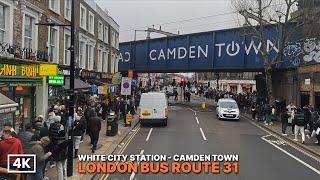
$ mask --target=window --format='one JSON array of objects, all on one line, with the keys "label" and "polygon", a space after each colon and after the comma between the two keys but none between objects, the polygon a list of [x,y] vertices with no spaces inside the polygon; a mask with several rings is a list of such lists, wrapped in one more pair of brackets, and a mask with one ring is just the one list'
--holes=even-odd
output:
[{"label": "window", "polygon": [[66,19],[70,21],[71,19],[71,1],[73,0],[65,0],[65,12],[64,10],[65,15],[64,13],[65,19]]},{"label": "window", "polygon": [[104,29],[104,42],[106,43],[110,43],[108,42],[109,40],[108,41],[109,35],[109,30],[108,26],[105,26]]},{"label": "window", "polygon": [[97,70],[98,72],[102,72],[102,60],[103,56],[102,58],[103,54],[101,49],[99,49],[98,52],[98,57]]},{"label": "window", "polygon": [[111,30],[111,43],[112,47],[115,47],[116,42],[115,41],[115,31]]},{"label": "window", "polygon": [[101,21],[99,21],[98,30],[98,38],[103,41],[103,25]]},{"label": "window", "polygon": [[86,48],[85,42],[81,41],[80,40],[79,51],[79,68],[80,68],[84,69],[85,67],[85,59],[84,61]]},{"label": "window", "polygon": [[70,51],[69,49],[71,45],[71,35],[69,33],[65,33],[64,40],[64,65],[70,65]]},{"label": "window", "polygon": [[116,34],[115,39],[115,48],[118,49],[119,49],[119,34]]},{"label": "window", "polygon": [[113,75],[114,73],[114,55],[112,52],[111,61],[111,71],[110,71]]},{"label": "window", "polygon": [[111,72],[109,71],[108,70],[108,63],[109,65],[108,61],[109,57],[108,59],[108,52],[103,52],[103,58],[102,56],[103,62],[103,67],[102,71],[105,72]]},{"label": "window", "polygon": [[86,30],[87,29],[86,26],[86,9],[81,3],[80,8],[80,26],[81,28]]},{"label": "window", "polygon": [[60,0],[49,0],[49,9],[58,14],[60,14]]},{"label": "window", "polygon": [[88,23],[88,31],[92,34],[94,34],[94,17],[93,13],[89,12]]},{"label": "window", "polygon": [[6,31],[6,27],[5,22],[6,24],[5,15],[5,10],[6,10],[5,6],[4,6],[0,4],[0,42],[4,42],[5,40]]},{"label": "window", "polygon": [[93,62],[94,64],[93,59],[93,46],[89,44],[87,44],[87,62],[88,68],[86,69],[91,70],[93,70]]},{"label": "window", "polygon": [[31,17],[27,15],[25,15],[24,30],[24,46],[23,48],[29,49],[33,49],[33,30],[34,18]]},{"label": "window", "polygon": [[49,35],[48,42],[48,50],[50,62],[57,63],[58,63],[58,48],[59,50],[58,40],[59,38],[58,29],[51,27],[49,27],[49,32],[48,30]]}]

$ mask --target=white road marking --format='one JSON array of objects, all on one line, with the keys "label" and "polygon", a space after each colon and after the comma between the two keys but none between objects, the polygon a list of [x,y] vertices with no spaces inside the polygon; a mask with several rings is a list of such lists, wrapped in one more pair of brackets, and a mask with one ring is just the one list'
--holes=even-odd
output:
[{"label": "white road marking", "polygon": [[[133,180],[135,176],[135,172],[132,172],[131,176],[130,176],[129,180]],[[143,155],[144,151],[145,150],[141,150],[140,155]],[[139,166],[139,162],[137,162],[138,164]]]},{"label": "white road marking", "polygon": [[195,117],[197,115],[196,111],[195,113],[194,111]]},{"label": "white road marking", "polygon": [[[264,138],[269,136],[263,136],[263,137],[260,138],[262,139],[278,149],[289,156],[296,160],[302,164],[315,172],[320,175],[320,170],[317,169],[307,163],[303,161],[297,157],[293,155],[287,151],[276,145],[272,142],[269,140],[268,140]],[[268,135],[270,136],[272,135]]]},{"label": "white road marking", "polygon": [[206,141],[207,140],[206,136],[205,136],[203,131],[201,127],[200,126],[200,131],[204,140]]},{"label": "white road marking", "polygon": [[148,141],[152,132],[153,128],[152,127],[149,131],[148,135],[147,136],[146,141]]},{"label": "white road marking", "polygon": [[196,119],[198,125],[199,123],[198,117],[197,116]]}]

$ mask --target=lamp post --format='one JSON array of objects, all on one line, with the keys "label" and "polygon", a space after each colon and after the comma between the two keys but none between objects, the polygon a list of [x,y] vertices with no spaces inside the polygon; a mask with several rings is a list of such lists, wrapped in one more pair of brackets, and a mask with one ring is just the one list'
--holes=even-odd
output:
[{"label": "lamp post", "polygon": [[44,23],[37,23],[34,25],[45,26],[58,26],[71,27],[71,36],[70,49],[69,47],[70,53],[70,88],[69,92],[70,96],[69,101],[68,107],[69,105],[68,128],[69,126],[68,133],[68,146],[67,167],[67,176],[70,176],[69,177],[73,175],[73,141],[74,137],[73,130],[74,129],[73,122],[75,117],[74,116],[74,86],[75,58],[74,44],[75,38],[75,20],[74,5],[74,1],[76,0],[71,0],[71,24],[67,25],[68,24],[61,24],[48,22]]}]

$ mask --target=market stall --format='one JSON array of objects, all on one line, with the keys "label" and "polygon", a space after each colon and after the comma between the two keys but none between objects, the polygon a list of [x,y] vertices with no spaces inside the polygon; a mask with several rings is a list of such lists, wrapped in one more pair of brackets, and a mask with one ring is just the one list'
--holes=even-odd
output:
[{"label": "market stall", "polygon": [[15,126],[16,123],[15,118],[15,112],[16,112],[18,107],[18,103],[15,102],[10,99],[4,95],[0,93],[0,129],[3,129],[3,125],[8,122],[10,122],[13,126],[14,130],[15,129],[19,128]]}]

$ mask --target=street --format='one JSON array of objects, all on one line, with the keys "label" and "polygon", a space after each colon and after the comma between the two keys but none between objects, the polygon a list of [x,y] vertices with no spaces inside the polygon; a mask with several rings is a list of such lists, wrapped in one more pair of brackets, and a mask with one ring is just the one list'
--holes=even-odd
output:
[{"label": "street", "polygon": [[95,179],[110,179],[114,180],[121,179],[244,179],[248,180],[263,179],[269,180],[270,179],[288,179],[292,180],[297,179],[319,179],[320,171],[320,163],[303,154],[281,141],[252,125],[247,120],[243,118],[238,121],[222,121],[218,120],[214,112],[198,112],[180,105],[174,105],[170,107],[169,119],[167,127],[142,127],[138,128],[136,134],[128,145],[124,150],[123,154],[164,154],[168,155],[181,154],[238,154],[240,159],[239,174],[187,174],[134,174],[121,174],[101,175],[96,176]]}]

